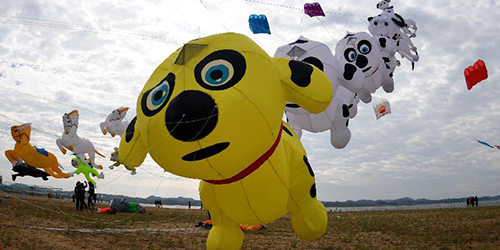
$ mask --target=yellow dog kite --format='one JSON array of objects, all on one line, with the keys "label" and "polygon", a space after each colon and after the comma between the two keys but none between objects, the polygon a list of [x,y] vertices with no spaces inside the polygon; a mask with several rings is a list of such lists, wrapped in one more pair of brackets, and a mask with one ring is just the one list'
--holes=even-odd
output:
[{"label": "yellow dog kite", "polygon": [[269,223],[290,212],[292,226],[297,235],[306,240],[316,240],[325,233],[327,225],[326,211],[322,203],[317,200],[314,174],[300,141],[289,126],[281,122],[286,101],[293,102],[311,112],[318,113],[326,109],[334,93],[329,80],[320,70],[308,64],[281,58],[272,58],[255,43],[243,34],[225,33],[191,41],[167,58],[154,72],[140,93],[137,103],[137,117],[132,120],[122,138],[118,154],[119,162],[131,170],[140,165],[148,153],[166,171],[189,178],[201,179],[200,190],[201,200],[212,216],[213,226],[207,240],[207,249],[241,249],[244,236],[239,224],[257,225]]}]

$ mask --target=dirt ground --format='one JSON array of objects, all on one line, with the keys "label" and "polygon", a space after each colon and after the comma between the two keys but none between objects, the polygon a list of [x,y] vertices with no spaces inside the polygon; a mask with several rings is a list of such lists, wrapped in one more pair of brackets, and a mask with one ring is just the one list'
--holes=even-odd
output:
[{"label": "dirt ground", "polygon": [[[103,215],[88,211],[76,212],[73,203],[69,200],[52,199],[24,196],[13,194],[7,199],[2,196],[0,204],[0,250],[19,249],[135,249],[204,249],[208,230],[193,228],[197,223],[208,219],[206,210],[192,210],[147,208],[147,214],[129,214]],[[411,211],[350,212],[338,213],[329,213],[329,223],[327,232],[319,241],[309,242],[300,239],[294,234],[288,215],[268,225],[268,229],[262,231],[245,233],[245,240],[242,249],[252,249],[365,250],[412,250],[429,249],[433,250],[460,249],[500,249],[500,207],[466,208]],[[144,229],[136,232],[110,231],[118,229]],[[91,229],[85,232],[76,232],[75,229]],[[107,204],[98,204],[99,208]]]}]

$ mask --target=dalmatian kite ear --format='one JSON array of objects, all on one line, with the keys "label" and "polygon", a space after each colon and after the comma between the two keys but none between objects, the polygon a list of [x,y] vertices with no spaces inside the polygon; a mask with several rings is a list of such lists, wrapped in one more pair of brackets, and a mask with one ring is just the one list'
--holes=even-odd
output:
[{"label": "dalmatian kite ear", "polygon": [[280,79],[284,87],[286,100],[301,106],[303,108],[313,113],[319,113],[326,109],[330,103],[334,93],[333,92],[331,84],[327,76],[319,69],[310,65],[310,64],[282,58],[273,58],[278,70]]},{"label": "dalmatian kite ear", "polygon": [[372,17],[368,17],[368,22],[372,22],[370,21],[374,18]]},{"label": "dalmatian kite ear", "polygon": [[394,23],[400,27],[403,28],[407,25],[406,24],[403,18],[403,17],[396,13],[393,14],[397,17],[397,19],[395,18],[391,18]]}]

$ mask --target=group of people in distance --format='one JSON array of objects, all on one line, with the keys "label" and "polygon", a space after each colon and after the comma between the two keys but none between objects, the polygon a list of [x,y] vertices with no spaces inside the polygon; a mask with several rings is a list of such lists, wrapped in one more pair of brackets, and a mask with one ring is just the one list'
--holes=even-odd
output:
[{"label": "group of people in distance", "polygon": [[476,196],[472,196],[468,197],[466,201],[467,207],[472,207],[476,206],[477,208],[478,204],[478,197]]},{"label": "group of people in distance", "polygon": [[[76,199],[76,210],[79,211],[83,211],[84,209],[95,210],[95,205],[97,198],[97,196],[95,192],[95,187],[93,183],[91,182],[84,181],[84,183],[78,181],[75,186],[74,193],[72,197],[74,203]],[[84,190],[88,187],[88,191],[87,202],[85,202],[85,196],[86,190]]]},{"label": "group of people in distance", "polygon": [[155,207],[162,208],[163,208],[162,201],[160,200],[155,200]]}]

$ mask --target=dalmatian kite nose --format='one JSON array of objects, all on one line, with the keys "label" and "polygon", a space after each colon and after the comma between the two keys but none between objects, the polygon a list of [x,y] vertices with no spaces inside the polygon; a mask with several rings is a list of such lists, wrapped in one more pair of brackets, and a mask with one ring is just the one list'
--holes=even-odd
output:
[{"label": "dalmatian kite nose", "polygon": [[362,55],[358,55],[356,62],[356,66],[357,66],[362,69],[363,68],[367,66],[368,64],[368,59],[364,56]]},{"label": "dalmatian kite nose", "polygon": [[182,92],[172,100],[167,109],[165,119],[167,129],[174,138],[181,141],[187,142],[199,140],[207,136],[215,129],[218,119],[218,109],[214,100],[207,94],[200,91],[188,90]]}]

